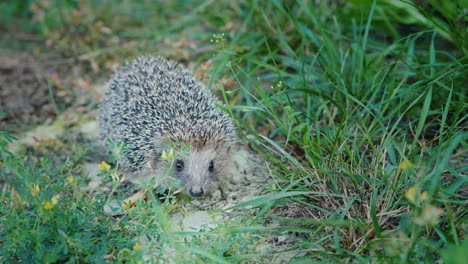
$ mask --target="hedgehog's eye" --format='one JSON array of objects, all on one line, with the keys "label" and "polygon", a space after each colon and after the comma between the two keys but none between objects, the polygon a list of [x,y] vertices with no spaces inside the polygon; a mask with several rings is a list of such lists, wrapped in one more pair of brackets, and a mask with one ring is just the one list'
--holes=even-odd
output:
[{"label": "hedgehog's eye", "polygon": [[184,168],[184,162],[181,160],[177,160],[176,163],[176,170],[178,171],[182,171]]},{"label": "hedgehog's eye", "polygon": [[214,168],[214,161],[212,160],[209,165],[209,169],[208,167],[209,172],[213,172]]}]

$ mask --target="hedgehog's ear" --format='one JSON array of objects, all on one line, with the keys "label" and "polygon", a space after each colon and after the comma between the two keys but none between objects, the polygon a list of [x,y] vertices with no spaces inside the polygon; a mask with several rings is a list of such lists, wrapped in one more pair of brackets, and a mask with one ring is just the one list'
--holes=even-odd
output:
[{"label": "hedgehog's ear", "polygon": [[232,146],[230,145],[229,144],[226,148],[226,154],[229,154],[231,152]]},{"label": "hedgehog's ear", "polygon": [[233,143],[229,143],[231,144],[226,144],[226,149],[225,147],[226,151],[226,154],[228,154],[232,153],[232,150],[233,152],[235,148],[235,144]]}]

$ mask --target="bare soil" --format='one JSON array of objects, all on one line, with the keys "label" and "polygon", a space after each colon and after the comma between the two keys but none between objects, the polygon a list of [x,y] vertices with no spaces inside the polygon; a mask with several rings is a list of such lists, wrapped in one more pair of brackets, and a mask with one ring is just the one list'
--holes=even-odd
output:
[{"label": "bare soil", "polygon": [[52,104],[51,106],[46,74],[42,67],[32,56],[25,53],[21,53],[10,50],[0,49],[0,110],[6,112],[6,115],[0,115],[0,129],[6,129],[7,123],[9,129],[13,131],[18,131],[19,124],[30,123],[38,123],[55,116]]}]

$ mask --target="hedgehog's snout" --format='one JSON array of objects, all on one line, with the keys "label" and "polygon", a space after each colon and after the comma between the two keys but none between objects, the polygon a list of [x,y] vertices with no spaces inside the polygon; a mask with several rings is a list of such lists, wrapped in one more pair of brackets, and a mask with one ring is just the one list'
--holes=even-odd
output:
[{"label": "hedgehog's snout", "polygon": [[203,188],[199,187],[191,187],[189,191],[189,194],[193,197],[199,197],[203,196],[204,193]]}]

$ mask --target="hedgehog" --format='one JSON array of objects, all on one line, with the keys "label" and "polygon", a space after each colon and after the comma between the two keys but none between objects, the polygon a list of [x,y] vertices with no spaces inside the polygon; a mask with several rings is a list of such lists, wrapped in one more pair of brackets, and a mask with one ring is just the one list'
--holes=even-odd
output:
[{"label": "hedgehog", "polygon": [[[232,119],[228,113],[221,109],[218,105],[222,105],[196,76],[188,70],[184,69],[174,60],[167,60],[161,57],[141,57],[116,70],[113,76],[107,85],[107,90],[98,110],[99,133],[100,141],[104,146],[109,147],[108,139],[115,143],[123,142],[127,150],[121,158],[120,164],[121,170],[127,178],[146,181],[166,175],[169,161],[161,159],[163,151],[168,151],[168,145],[176,145],[175,152],[180,154],[171,163],[170,174],[189,196],[198,197],[213,191],[226,175],[231,159],[231,148],[236,141],[237,135]],[[188,150],[182,147],[189,146]]]}]

